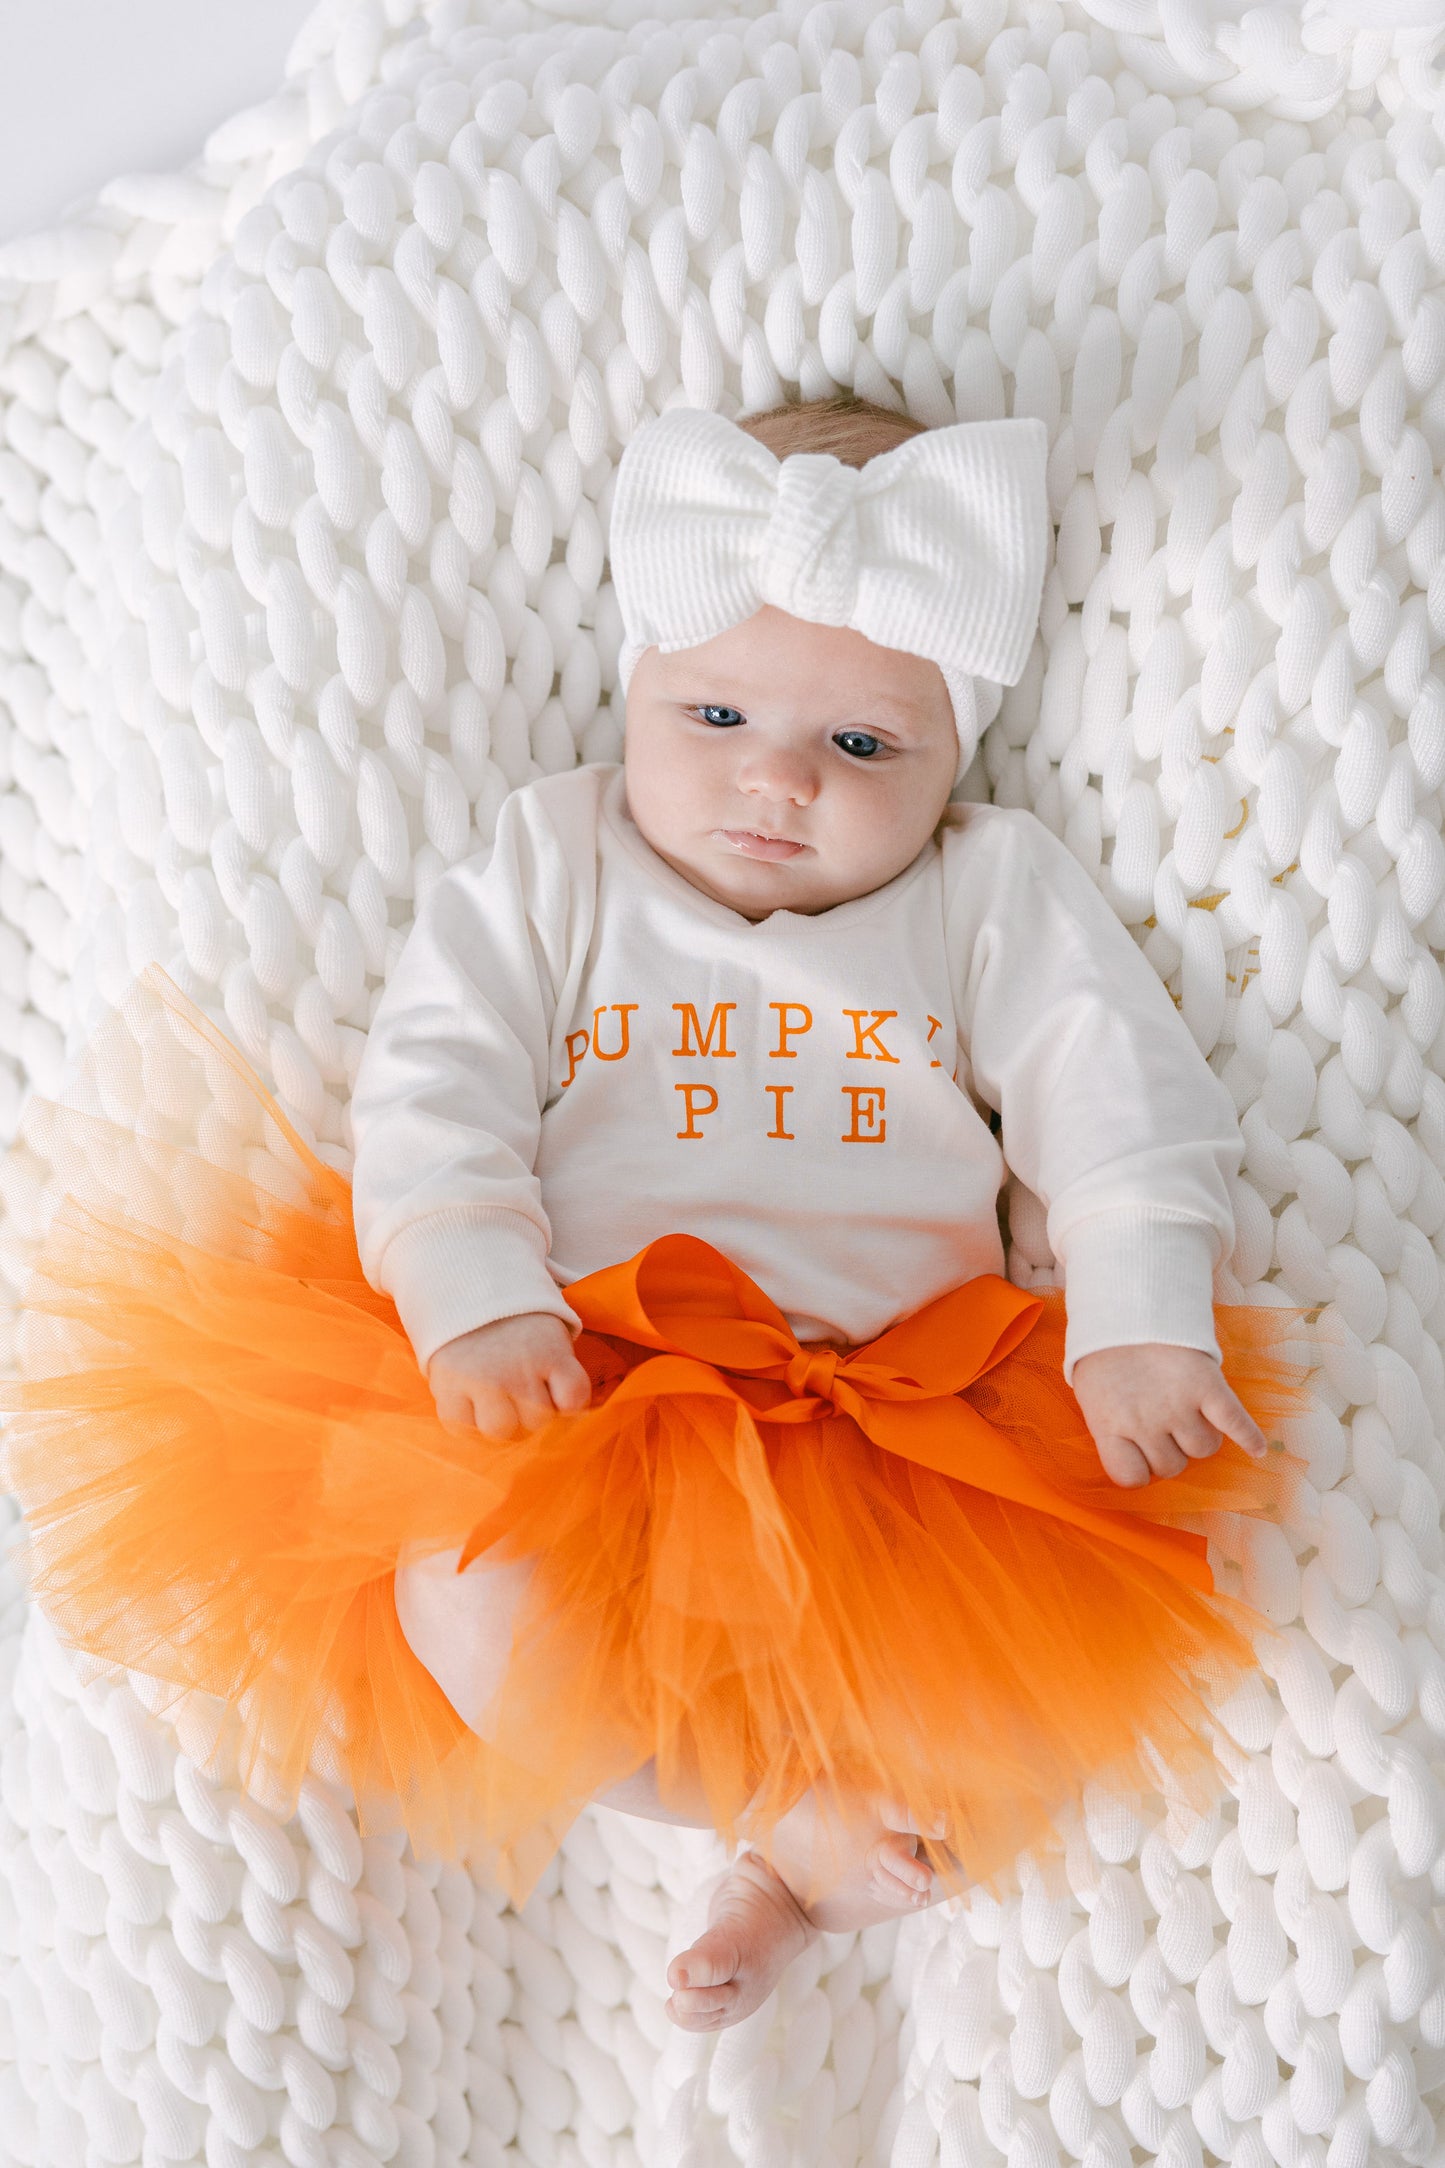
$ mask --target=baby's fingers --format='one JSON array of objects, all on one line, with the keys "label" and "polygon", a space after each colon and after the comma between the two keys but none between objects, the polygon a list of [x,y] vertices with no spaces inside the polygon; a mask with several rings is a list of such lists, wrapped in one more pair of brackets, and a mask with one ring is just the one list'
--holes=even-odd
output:
[{"label": "baby's fingers", "polygon": [[1154,1476],[1161,1479],[1169,1479],[1183,1472],[1188,1464],[1185,1454],[1172,1434],[1158,1432],[1149,1435],[1139,1441],[1139,1446]]},{"label": "baby's fingers", "polygon": [[1152,1473],[1149,1463],[1137,1445],[1127,1438],[1116,1435],[1107,1435],[1096,1441],[1101,1465],[1112,1482],[1121,1487],[1141,1487],[1149,1483]]},{"label": "baby's fingers", "polygon": [[494,1431],[493,1423],[483,1423],[480,1411],[482,1395],[477,1389],[443,1381],[432,1387],[438,1418],[444,1430],[451,1436],[472,1436],[479,1426]]},{"label": "baby's fingers", "polygon": [[1201,1413],[1247,1453],[1256,1458],[1264,1458],[1268,1450],[1268,1440],[1221,1375],[1201,1396],[1200,1407]]},{"label": "baby's fingers", "polygon": [[474,1385],[471,1396],[475,1429],[484,1435],[502,1441],[512,1441],[524,1430],[535,1426],[527,1420],[527,1412],[510,1394],[495,1387]]},{"label": "baby's fingers", "polygon": [[515,1407],[518,1422],[522,1431],[528,1435],[542,1428],[553,1420],[557,1411],[550,1396],[548,1380],[544,1375],[539,1375],[511,1387],[511,1399]]},{"label": "baby's fingers", "polygon": [[454,1396],[439,1396],[436,1402],[438,1418],[443,1429],[451,1436],[462,1436],[471,1434],[477,1425],[470,1401]]},{"label": "baby's fingers", "polygon": [[1172,1436],[1180,1450],[1189,1460],[1198,1460],[1210,1457],[1220,1449],[1222,1442],[1221,1432],[1196,1412],[1188,1416],[1179,1418],[1172,1423]]},{"label": "baby's fingers", "polygon": [[573,1357],[569,1356],[558,1362],[547,1375],[546,1383],[554,1408],[562,1412],[580,1412],[590,1404],[592,1390],[591,1381],[584,1367]]}]

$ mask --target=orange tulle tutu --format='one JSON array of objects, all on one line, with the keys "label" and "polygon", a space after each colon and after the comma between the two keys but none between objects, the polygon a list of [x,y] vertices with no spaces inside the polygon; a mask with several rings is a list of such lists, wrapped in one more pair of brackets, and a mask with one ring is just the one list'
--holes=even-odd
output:
[{"label": "orange tulle tutu", "polygon": [[[586,1800],[653,1760],[662,1799],[760,1843],[811,1786],[839,1801],[881,1793],[948,1821],[947,1842],[923,1847],[947,1888],[994,1874],[1042,1840],[1093,1779],[1155,1789],[1160,1766],[1207,1784],[1209,1702],[1253,1665],[1254,1613],[1214,1588],[1204,1532],[1212,1515],[1279,1513],[1299,1464],[1279,1450],[1259,1464],[1231,1444],[1170,1482],[1125,1492],[1108,1483],[1062,1370],[1063,1302],[988,1276],[954,1290],[859,1350],[801,1348],[765,1293],[707,1244],[675,1234],[570,1287],[593,1404],[513,1443],[445,1428],[391,1303],[361,1276],[345,1178],[309,1149],[238,1049],[153,965],[93,1036],[63,1099],[32,1099],[4,1174],[15,1223],[34,1222],[16,1379],[0,1387],[9,1480],[28,1516],[34,1591],[64,1641],[206,1704],[244,1775],[284,1805],[312,1765],[350,1787],[364,1828],[403,1826],[419,1849],[482,1860],[520,1901]],[[393,1587],[398,1560],[456,1549],[535,1562],[485,1742],[464,1725],[402,1635]],[[1268,1435],[1307,1403],[1307,1335],[1297,1311],[1220,1306],[1226,1376]],[[35,1208],[47,1178],[58,1204],[42,1229]]]}]

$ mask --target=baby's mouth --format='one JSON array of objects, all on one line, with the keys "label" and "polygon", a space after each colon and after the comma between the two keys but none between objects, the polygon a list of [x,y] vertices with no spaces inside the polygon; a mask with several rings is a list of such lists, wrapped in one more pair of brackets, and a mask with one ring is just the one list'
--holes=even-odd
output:
[{"label": "baby's mouth", "polygon": [[748,830],[720,829],[716,833],[725,844],[740,854],[758,859],[779,861],[791,858],[807,847],[800,842]]}]

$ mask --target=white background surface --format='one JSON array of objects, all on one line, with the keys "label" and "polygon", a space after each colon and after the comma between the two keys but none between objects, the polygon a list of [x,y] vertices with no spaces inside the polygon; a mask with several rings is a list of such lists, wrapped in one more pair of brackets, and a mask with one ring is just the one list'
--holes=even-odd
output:
[{"label": "white background surface", "polygon": [[[173,170],[198,152],[208,132],[227,116],[269,95],[278,83],[292,38],[311,10],[312,0],[0,0],[0,241],[54,223],[74,204],[120,173]],[[1328,0],[1329,13],[1342,22],[1421,24],[1445,21],[1445,0]],[[1238,18],[1253,0],[1194,0],[1206,18]]]},{"label": "white background surface", "polygon": [[65,211],[118,173],[174,169],[197,153],[210,129],[236,111],[269,95],[278,85],[292,38],[311,10],[311,0],[0,0],[0,241],[57,221]]}]

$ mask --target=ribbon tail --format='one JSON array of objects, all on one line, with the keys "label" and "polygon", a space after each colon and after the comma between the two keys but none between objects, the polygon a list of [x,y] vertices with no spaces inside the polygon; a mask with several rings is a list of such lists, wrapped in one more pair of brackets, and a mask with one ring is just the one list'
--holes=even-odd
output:
[{"label": "ribbon tail", "polygon": [[891,1403],[861,1399],[856,1417],[875,1445],[973,1488],[1046,1514],[1151,1562],[1177,1580],[1206,1594],[1215,1592],[1205,1538],[1184,1529],[1091,1507],[1050,1486],[997,1428],[960,1398],[917,1403]]}]

